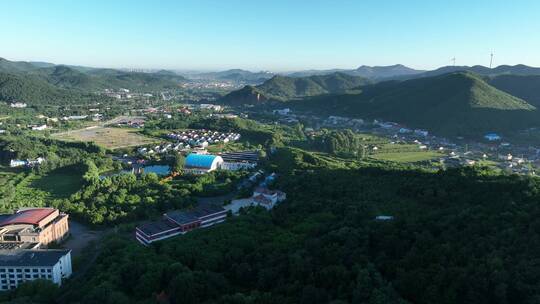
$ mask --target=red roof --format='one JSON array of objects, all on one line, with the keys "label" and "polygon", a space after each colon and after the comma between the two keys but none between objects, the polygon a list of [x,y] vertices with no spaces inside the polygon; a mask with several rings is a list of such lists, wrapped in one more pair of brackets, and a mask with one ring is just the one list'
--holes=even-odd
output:
[{"label": "red roof", "polygon": [[20,211],[6,218],[0,222],[0,227],[2,226],[18,224],[23,224],[38,225],[41,220],[42,220],[51,214],[56,211],[56,209],[50,208],[38,208],[34,209],[29,209]]}]

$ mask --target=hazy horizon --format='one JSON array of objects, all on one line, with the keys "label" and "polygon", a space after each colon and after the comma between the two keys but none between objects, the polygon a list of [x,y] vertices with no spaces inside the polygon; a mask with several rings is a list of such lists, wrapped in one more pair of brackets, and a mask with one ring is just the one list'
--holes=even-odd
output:
[{"label": "hazy horizon", "polygon": [[33,0],[5,4],[0,14],[0,26],[3,30],[0,57],[15,61],[40,61],[60,64],[110,68],[215,71],[237,68],[254,71],[286,72],[313,69],[353,69],[361,65],[378,66],[402,64],[415,69],[429,70],[452,64],[451,58],[456,57],[456,65],[478,65],[489,66],[490,53],[494,52],[493,66],[522,64],[540,67],[540,57],[535,55],[540,46],[540,40],[532,39],[540,29],[540,21],[536,21],[536,12],[540,11],[540,2],[530,1],[517,5],[504,1],[455,1],[451,3],[438,3],[420,0],[379,2],[373,1],[331,3],[324,1],[311,1],[256,3],[241,1],[214,2],[210,1],[161,1],[157,4],[140,1],[113,1],[72,2],[67,0],[43,1]]}]

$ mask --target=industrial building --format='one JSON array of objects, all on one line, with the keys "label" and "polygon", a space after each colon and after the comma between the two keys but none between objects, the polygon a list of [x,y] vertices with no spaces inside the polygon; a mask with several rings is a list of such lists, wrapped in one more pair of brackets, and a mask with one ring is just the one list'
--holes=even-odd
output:
[{"label": "industrial building", "polygon": [[185,160],[184,169],[184,173],[191,174],[204,174],[215,170],[220,169],[224,161],[220,156],[218,156],[207,154],[189,154]]},{"label": "industrial building", "polygon": [[43,279],[51,281],[59,286],[62,284],[62,280],[70,277],[72,273],[71,260],[71,250],[32,250],[20,249],[18,250],[0,250],[0,291],[3,291],[17,288],[22,283],[38,279]]},{"label": "industrial building", "polygon": [[0,215],[0,244],[11,243],[36,243],[40,245],[47,245],[53,243],[57,243],[65,239],[69,235],[68,214],[60,213],[58,209],[50,208],[29,208],[18,210],[16,213],[7,215]]},{"label": "industrial building", "polygon": [[227,210],[218,206],[199,206],[192,210],[184,211],[174,211],[164,214],[162,219],[158,221],[146,223],[137,227],[135,234],[137,240],[144,245],[147,245],[153,242],[169,238],[180,234],[184,234],[194,229],[208,227],[221,222],[225,221]]}]

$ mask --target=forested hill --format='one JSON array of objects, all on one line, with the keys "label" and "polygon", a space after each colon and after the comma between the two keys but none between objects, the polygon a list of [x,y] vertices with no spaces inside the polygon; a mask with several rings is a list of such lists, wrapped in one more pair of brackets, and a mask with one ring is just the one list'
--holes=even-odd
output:
[{"label": "forested hill", "polygon": [[20,62],[10,61],[0,58],[0,73],[4,73],[26,78],[37,79],[50,84],[58,88],[72,89],[84,92],[94,92],[108,88],[111,89],[126,88],[136,91],[160,90],[177,88],[180,84],[190,81],[184,77],[169,71],[162,70],[154,73],[130,72],[113,69],[103,69],[83,67],[79,67],[42,63]]},{"label": "forested hill", "polygon": [[524,100],[538,108],[540,108],[540,75],[501,75],[492,77],[488,80],[489,84],[497,88],[498,89],[520,98]]},{"label": "forested hill", "polygon": [[476,135],[490,131],[504,131],[520,129],[539,124],[539,111],[535,107],[523,100],[495,88],[487,83],[479,76],[465,72],[457,72],[434,77],[421,78],[401,82],[397,81],[379,83],[374,85],[362,87],[362,92],[358,94],[348,94],[324,96],[307,99],[293,104],[298,109],[320,113],[383,119],[402,123],[412,127],[425,128],[446,135]]},{"label": "forested hill", "polygon": [[93,100],[95,101],[99,99],[105,100],[106,98],[72,90],[69,90],[57,87],[43,80],[37,76],[23,76],[4,73],[0,73],[0,102],[22,102],[26,103],[30,106],[54,105],[80,103],[85,103]]},{"label": "forested hill", "polygon": [[235,105],[244,104],[255,104],[271,100],[274,101],[285,101],[310,96],[314,96],[332,93],[346,92],[346,91],[365,84],[370,83],[370,81],[362,77],[349,75],[342,73],[335,73],[327,75],[318,75],[306,77],[297,77],[275,76],[262,84],[254,87],[250,86],[245,87],[237,91],[232,92],[221,99],[222,102]]}]

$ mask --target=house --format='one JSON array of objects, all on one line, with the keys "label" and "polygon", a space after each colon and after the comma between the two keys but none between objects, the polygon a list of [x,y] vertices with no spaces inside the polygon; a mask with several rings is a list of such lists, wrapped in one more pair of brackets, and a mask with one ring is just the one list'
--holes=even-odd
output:
[{"label": "house", "polygon": [[253,206],[260,206],[268,210],[272,209],[277,204],[285,200],[287,195],[283,192],[278,190],[270,190],[265,187],[258,187],[249,198],[233,200],[226,208],[232,212],[233,214],[237,214],[241,208]]},{"label": "house", "polygon": [[223,159],[219,156],[212,155],[208,154],[196,154],[192,153],[187,156],[185,160],[184,172],[190,174],[204,174],[215,170],[220,169],[223,163]]},{"label": "house", "polygon": [[399,133],[400,133],[404,134],[414,132],[410,129],[406,128],[403,128],[403,127],[399,129]]},{"label": "house", "polygon": [[71,256],[71,250],[61,249],[54,250],[26,249],[19,249],[17,250],[0,250],[0,291],[12,290],[16,288],[21,284],[25,282],[32,281],[37,279],[48,280],[61,287],[62,281],[70,277],[72,273]]},{"label": "house", "polygon": [[286,108],[282,109],[279,109],[271,111],[273,112],[273,114],[282,115],[287,115],[291,112],[290,108]]},{"label": "house", "polygon": [[47,129],[47,125],[43,124],[45,125],[36,125],[30,126],[31,128],[31,130],[37,130],[39,131]]},{"label": "house", "polygon": [[420,136],[427,137],[429,133],[428,131],[420,129],[415,129],[414,132],[415,135]]},{"label": "house", "polygon": [[27,106],[27,104],[26,103],[18,102],[13,102],[15,103],[12,103],[11,102],[10,107],[15,108],[26,108]]},{"label": "house", "polygon": [[27,162],[28,161],[24,160],[23,160],[14,159],[10,160],[10,167],[14,168],[15,167],[19,167],[26,166]]},{"label": "house", "polygon": [[390,221],[394,219],[394,216],[379,215],[381,216],[377,216],[376,215],[375,220],[380,221]]},{"label": "house", "polygon": [[37,159],[33,160],[27,160],[26,166],[27,165],[29,167],[33,167],[37,166],[41,164],[45,161],[45,158],[39,157]]},{"label": "house", "polygon": [[263,187],[259,187],[254,190],[253,195],[255,197],[261,195],[267,198],[273,202],[274,203],[282,201],[286,199],[286,195],[285,193],[278,190],[270,190],[267,188]]},{"label": "house", "polygon": [[496,141],[501,140],[501,136],[495,133],[489,133],[485,135],[484,134],[484,138],[488,140],[489,141]]},{"label": "house", "polygon": [[511,161],[513,158],[512,154],[508,154],[506,155],[498,155],[498,158],[501,160]]},{"label": "house", "polygon": [[66,121],[73,120],[82,120],[87,119],[88,115],[75,115],[71,116],[63,117],[62,119]]}]

